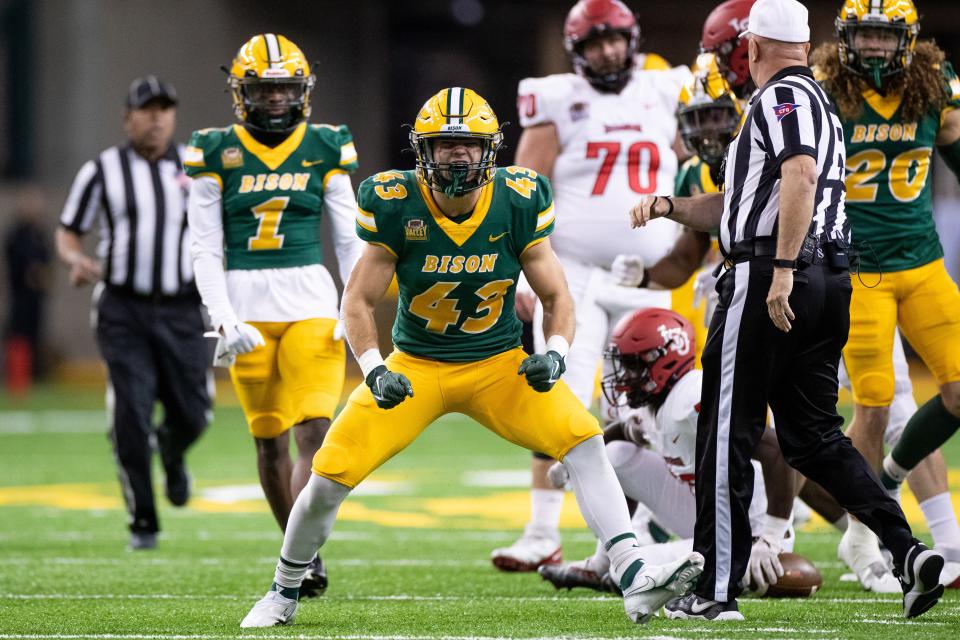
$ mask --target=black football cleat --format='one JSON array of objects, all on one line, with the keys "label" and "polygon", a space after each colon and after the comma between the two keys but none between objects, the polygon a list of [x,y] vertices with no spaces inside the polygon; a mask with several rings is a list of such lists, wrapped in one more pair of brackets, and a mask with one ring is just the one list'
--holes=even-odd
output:
[{"label": "black football cleat", "polygon": [[323,595],[329,584],[327,572],[324,564],[319,555],[316,555],[309,565],[299,592],[301,598],[306,598],[317,597]]},{"label": "black football cleat", "polygon": [[664,607],[667,619],[690,619],[716,621],[741,621],[745,618],[739,611],[736,599],[725,602],[703,599],[693,592],[681,598],[676,598],[668,602]]},{"label": "black football cleat", "polygon": [[157,434],[158,447],[166,478],[165,492],[169,501],[173,506],[180,507],[185,506],[190,497],[191,489],[191,477],[187,470],[182,452],[173,452],[167,435],[162,427]]},{"label": "black football cleat", "polygon": [[903,591],[903,597],[904,617],[911,618],[919,616],[934,606],[943,594],[945,588],[940,582],[940,575],[945,563],[943,556],[927,547],[920,542],[916,542],[908,551],[904,562],[902,571],[894,570],[900,581]]},{"label": "black football cleat", "polygon": [[569,563],[540,565],[538,572],[543,580],[550,582],[557,589],[586,588],[601,592],[610,591],[609,584],[605,584],[604,577],[585,567],[582,562],[567,562]]}]

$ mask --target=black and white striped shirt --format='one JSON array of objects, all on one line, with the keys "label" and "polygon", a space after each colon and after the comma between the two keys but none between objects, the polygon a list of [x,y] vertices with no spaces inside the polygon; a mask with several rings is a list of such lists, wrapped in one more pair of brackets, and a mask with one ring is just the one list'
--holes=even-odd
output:
[{"label": "black and white striped shirt", "polygon": [[754,95],[740,132],[728,147],[726,159],[724,209],[720,227],[720,244],[724,252],[729,253],[735,244],[746,239],[776,235],[779,211],[780,167],[783,161],[794,155],[807,154],[816,160],[818,180],[810,234],[849,241],[849,230],[844,211],[845,186],[844,181],[845,153],[842,125],[830,101],[807,66],[792,66],[780,71]]},{"label": "black and white striped shirt", "polygon": [[67,229],[81,235],[88,232],[99,221],[100,237],[97,253],[103,264],[104,281],[136,294],[176,296],[195,293],[193,270],[190,256],[186,212],[189,181],[182,169],[182,150],[173,145],[165,155],[155,162],[147,161],[128,145],[109,147],[80,169],[74,181],[61,216],[61,224]]}]

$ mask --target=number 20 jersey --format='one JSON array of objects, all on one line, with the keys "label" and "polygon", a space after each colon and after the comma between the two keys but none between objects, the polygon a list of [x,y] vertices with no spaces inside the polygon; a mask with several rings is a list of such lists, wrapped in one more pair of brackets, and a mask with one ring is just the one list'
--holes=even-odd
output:
[{"label": "number 20 jersey", "polygon": [[364,241],[382,246],[397,257],[396,271],[399,288],[398,310],[392,340],[401,352],[447,362],[475,362],[519,346],[522,328],[514,310],[516,284],[521,270],[521,253],[546,238],[554,229],[553,197],[548,179],[522,167],[497,168],[494,180],[481,188],[479,199],[470,217],[458,223],[446,217],[438,208],[429,189],[418,182],[413,171],[386,171],[364,180],[358,191],[357,233]]},{"label": "number 20 jersey", "polygon": [[553,169],[552,181],[555,191],[558,220],[552,242],[559,257],[608,269],[617,254],[641,255],[648,265],[662,257],[674,243],[679,225],[666,219],[653,220],[638,233],[630,229],[628,212],[643,195],[672,195],[679,162],[672,148],[677,132],[676,109],[680,90],[690,73],[687,67],[655,70],[635,69],[629,82],[619,94],[598,92],[581,76],[571,73],[524,79],[520,82],[518,104],[521,125],[525,128],[547,123],[555,125],[561,149]]}]

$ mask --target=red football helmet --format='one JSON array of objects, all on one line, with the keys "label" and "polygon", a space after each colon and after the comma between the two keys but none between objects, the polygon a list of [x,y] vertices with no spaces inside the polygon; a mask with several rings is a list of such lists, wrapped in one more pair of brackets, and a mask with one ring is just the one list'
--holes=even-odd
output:
[{"label": "red football helmet", "polygon": [[739,34],[747,29],[750,10],[756,0],[727,0],[716,7],[708,16],[703,27],[701,43],[701,51],[716,54],[718,65],[736,95],[742,99],[748,96],[755,88],[749,71],[748,42],[739,38]]},{"label": "red football helmet", "polygon": [[[564,27],[564,45],[575,71],[583,76],[596,88],[601,91],[618,93],[624,87],[629,79],[640,40],[640,31],[635,15],[619,0],[581,0],[569,10]],[[626,57],[623,68],[612,73],[598,74],[591,69],[583,55],[583,45],[587,40],[610,32],[618,32],[623,34],[628,44]]]},{"label": "red football helmet", "polygon": [[696,355],[694,328],[687,319],[671,310],[659,308],[648,308],[631,313],[622,319],[613,330],[610,345],[603,356],[612,362],[612,372],[603,377],[602,386],[605,397],[612,406],[621,405],[624,395],[630,407],[662,403],[676,382],[693,368]]}]

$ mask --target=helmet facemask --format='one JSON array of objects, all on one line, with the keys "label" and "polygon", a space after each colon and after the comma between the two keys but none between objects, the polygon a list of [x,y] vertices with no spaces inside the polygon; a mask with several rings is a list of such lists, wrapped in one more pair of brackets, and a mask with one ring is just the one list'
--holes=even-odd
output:
[{"label": "helmet facemask", "polygon": [[[458,197],[484,186],[492,181],[495,175],[497,152],[502,144],[502,134],[499,130],[492,134],[481,134],[465,132],[450,132],[424,133],[410,132],[410,143],[416,155],[417,179],[432,190],[440,192],[451,198]],[[461,141],[465,143],[479,146],[479,160],[475,162],[460,159],[449,162],[441,162],[437,159],[436,146],[440,141]]]},{"label": "helmet facemask", "polygon": [[[600,91],[611,93],[619,93],[626,85],[630,79],[639,42],[639,36],[638,29],[616,29],[610,28],[605,25],[599,25],[591,29],[587,37],[575,41],[568,38],[565,44],[574,67],[590,84]],[[601,73],[594,70],[585,57],[584,50],[587,43],[596,38],[607,37],[613,33],[619,34],[626,40],[626,52],[624,62],[618,69]]]},{"label": "helmet facemask", "polygon": [[605,398],[610,405],[616,407],[626,405],[632,408],[644,406],[657,402],[661,394],[656,393],[658,385],[651,375],[650,366],[667,353],[663,347],[658,347],[642,353],[623,354],[618,347],[612,346],[604,352],[604,358],[610,361],[613,370],[602,378],[601,385]]},{"label": "helmet facemask", "polygon": [[262,78],[249,71],[248,75],[242,78],[230,77],[230,86],[234,96],[234,103],[238,118],[253,128],[271,132],[289,132],[308,118],[310,111],[309,99],[314,83],[314,77],[300,75],[292,77]]},{"label": "helmet facemask", "polygon": [[[837,19],[836,26],[840,61],[843,67],[873,83],[876,89],[881,89],[884,80],[903,71],[912,62],[913,50],[919,29],[918,24],[908,24],[904,22],[888,22],[880,20],[845,20]],[[879,43],[886,41],[893,45],[889,50],[885,47],[874,48],[858,47],[856,42],[858,36],[874,35],[873,41]]]},{"label": "helmet facemask", "polygon": [[721,100],[681,107],[678,111],[678,121],[681,138],[688,148],[694,151],[700,159],[714,170],[718,170],[725,155],[727,147],[733,138],[739,124],[740,116],[738,108],[729,100]]}]

